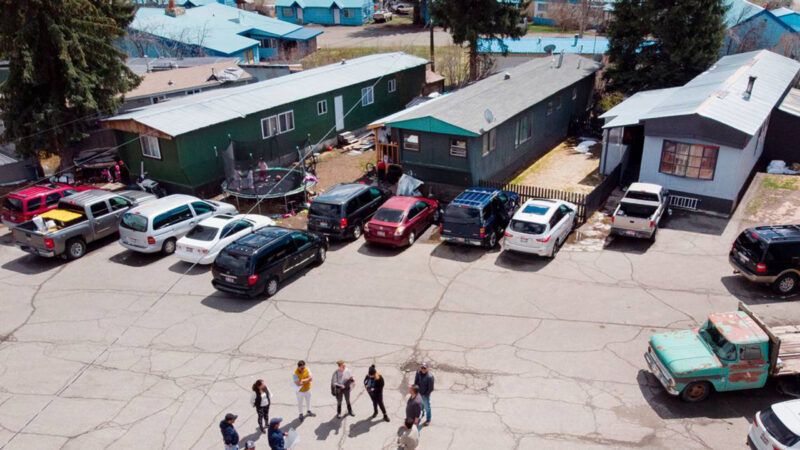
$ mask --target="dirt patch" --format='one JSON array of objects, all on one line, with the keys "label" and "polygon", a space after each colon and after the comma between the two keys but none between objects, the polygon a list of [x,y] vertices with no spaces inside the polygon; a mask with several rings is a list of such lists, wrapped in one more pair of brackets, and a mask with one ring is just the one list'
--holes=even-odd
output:
[{"label": "dirt patch", "polygon": [[751,189],[754,189],[744,210],[744,220],[757,224],[771,224],[796,223],[800,221],[800,178],[792,175],[758,174],[754,179]]},{"label": "dirt patch", "polygon": [[581,152],[575,149],[580,141],[576,139],[570,139],[565,141],[541,158],[512,181],[513,184],[527,185],[560,190],[569,192],[590,193],[602,180],[599,171],[599,161],[602,145],[598,143],[590,147],[588,152]]}]

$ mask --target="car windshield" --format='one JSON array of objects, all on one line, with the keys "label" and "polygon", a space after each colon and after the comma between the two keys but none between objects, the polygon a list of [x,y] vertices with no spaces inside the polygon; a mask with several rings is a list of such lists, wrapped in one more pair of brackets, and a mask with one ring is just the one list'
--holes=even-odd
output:
[{"label": "car windshield", "polygon": [[734,360],[736,355],[735,346],[728,341],[716,328],[711,322],[707,322],[705,326],[701,329],[700,334],[709,345],[720,358],[726,360]]},{"label": "car windshield", "polygon": [[657,208],[653,206],[643,205],[638,204],[634,203],[626,203],[624,202],[619,204],[618,216],[625,216],[639,218],[649,218],[656,212]]},{"label": "car windshield", "polygon": [[374,216],[374,220],[379,221],[393,223],[400,223],[404,215],[404,211],[400,210],[392,209],[379,209]]},{"label": "car windshield", "polygon": [[653,193],[638,191],[628,191],[624,197],[630,199],[658,202],[659,198],[657,194]]},{"label": "car windshield", "polygon": [[512,220],[510,224],[511,230],[521,233],[529,234],[534,235],[539,235],[545,232],[546,225],[537,223],[528,222],[520,220]]},{"label": "car windshield", "polygon": [[187,233],[186,237],[192,239],[200,241],[212,241],[216,237],[219,230],[218,228],[207,226],[201,225],[197,225],[191,230]]},{"label": "car windshield", "polygon": [[770,435],[783,445],[788,447],[792,447],[800,441],[800,437],[792,432],[779,418],[774,412],[771,407],[760,412],[760,419],[766,430]]},{"label": "car windshield", "polygon": [[444,220],[447,222],[465,224],[480,223],[480,213],[479,209],[475,208],[451,204],[445,210]]},{"label": "car windshield", "polygon": [[743,231],[736,240],[736,247],[741,250],[742,250],[751,258],[760,261],[765,253],[767,246],[765,242],[758,238],[755,232]]},{"label": "car windshield", "polygon": [[336,218],[340,217],[340,207],[339,205],[316,202],[312,202],[309,211],[309,215]]},{"label": "car windshield", "polygon": [[127,213],[123,215],[120,225],[121,227],[140,232],[147,232],[148,223],[147,218],[141,215],[131,213]]},{"label": "car windshield", "polygon": [[21,199],[8,197],[4,200],[3,205],[7,210],[15,212],[23,212],[23,204]]},{"label": "car windshield", "polygon": [[248,275],[248,266],[249,258],[245,255],[241,255],[224,251],[219,254],[214,263],[214,265],[234,275],[243,276]]}]

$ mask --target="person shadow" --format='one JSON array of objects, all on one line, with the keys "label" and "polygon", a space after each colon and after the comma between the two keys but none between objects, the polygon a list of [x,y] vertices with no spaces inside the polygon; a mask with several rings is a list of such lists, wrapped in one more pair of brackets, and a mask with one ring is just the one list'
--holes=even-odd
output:
[{"label": "person shadow", "polygon": [[332,419],[327,422],[322,423],[315,429],[315,433],[317,436],[317,440],[326,440],[333,431],[337,436],[339,433],[339,429],[344,419],[337,418],[335,415]]},{"label": "person shadow", "polygon": [[378,424],[383,423],[383,420],[380,418],[371,419],[373,418],[367,418],[355,423],[351,425],[349,430],[348,437],[353,438],[363,434],[369,432],[371,428]]}]

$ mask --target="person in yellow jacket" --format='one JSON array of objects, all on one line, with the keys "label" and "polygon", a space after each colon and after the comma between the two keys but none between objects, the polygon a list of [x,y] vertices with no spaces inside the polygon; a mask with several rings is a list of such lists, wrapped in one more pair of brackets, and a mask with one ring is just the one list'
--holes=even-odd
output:
[{"label": "person in yellow jacket", "polygon": [[313,378],[310,371],[306,366],[305,361],[301,360],[297,363],[297,368],[293,374],[293,381],[297,389],[297,402],[300,422],[304,420],[303,409],[303,403],[305,402],[306,406],[307,416],[313,416],[311,409],[311,389]]}]

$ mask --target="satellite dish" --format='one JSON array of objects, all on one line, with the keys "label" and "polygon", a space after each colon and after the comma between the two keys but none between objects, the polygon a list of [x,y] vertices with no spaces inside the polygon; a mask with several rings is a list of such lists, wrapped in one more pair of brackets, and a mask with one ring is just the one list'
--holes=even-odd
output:
[{"label": "satellite dish", "polygon": [[556,45],[552,44],[551,44],[544,46],[543,51],[548,54],[552,54],[556,49]]},{"label": "satellite dish", "polygon": [[487,123],[491,123],[493,122],[495,118],[492,111],[490,109],[486,109],[484,112],[484,116]]}]

